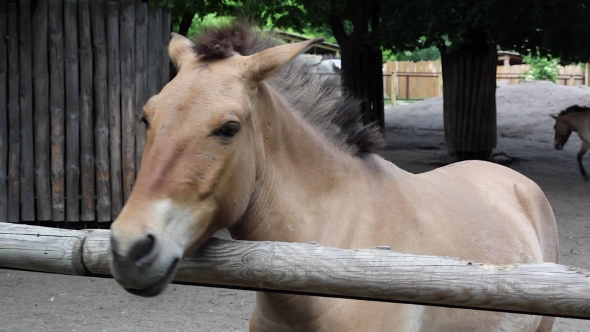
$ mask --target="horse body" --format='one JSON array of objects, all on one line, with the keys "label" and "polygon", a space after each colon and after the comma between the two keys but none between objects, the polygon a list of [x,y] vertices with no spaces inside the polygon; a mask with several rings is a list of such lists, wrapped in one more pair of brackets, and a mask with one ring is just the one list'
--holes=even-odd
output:
[{"label": "horse body", "polygon": [[[250,217],[247,213],[241,223],[231,228],[232,236],[239,239],[307,242],[314,241],[326,246],[350,249],[386,245],[397,251],[417,254],[449,256],[493,264],[558,262],[558,245],[552,211],[540,190],[532,181],[509,169],[494,164],[476,161],[456,164],[418,175],[411,174],[378,157],[368,162],[374,165],[364,166],[326,156],[327,170],[349,169],[347,176],[341,173],[336,185],[333,179],[324,179],[326,173],[317,171],[316,165],[294,169],[271,166],[272,169],[285,170],[285,174],[276,177],[277,183],[269,179],[267,193],[274,189],[273,202],[257,201],[266,212]],[[251,331],[461,331],[536,331],[540,317],[360,301],[259,293],[256,308],[251,321]],[[305,179],[327,190],[321,191],[298,185]],[[287,191],[294,191],[302,195],[294,198]],[[310,179],[309,174],[315,171],[318,177]],[[552,319],[545,318],[545,324],[550,326]],[[330,161],[338,160],[337,165],[329,165]]]},{"label": "horse body", "polygon": [[[372,128],[361,125],[358,109],[343,114],[354,102],[336,92],[333,98],[322,98],[333,88],[304,75],[295,76],[298,67],[290,65],[296,56],[315,41],[266,48],[256,44],[256,38],[239,26],[211,33],[195,44],[176,34],[170,43],[170,57],[179,69],[178,75],[143,108],[150,127],[141,167],[132,193],[116,221],[112,224],[111,259],[113,277],[129,292],[143,296],[157,296],[173,278],[180,258],[196,249],[217,230],[227,227],[235,239],[304,242],[314,241],[325,246],[352,249],[386,245],[397,251],[418,254],[450,256],[491,264],[558,262],[558,241],[555,221],[550,205],[539,187],[529,179],[503,166],[477,161],[458,163],[418,175],[409,173],[384,160],[372,151],[379,143]],[[249,327],[254,331],[550,331],[554,319],[545,317],[282,294],[257,293],[256,305]],[[250,49],[242,49],[247,43],[255,43]]]},{"label": "horse body", "polygon": [[587,151],[590,149],[590,107],[581,107],[576,105],[568,108],[556,115],[551,115],[556,121],[554,128],[555,132],[554,145],[556,149],[561,150],[568,140],[572,132],[577,132],[582,142],[577,158],[580,172],[582,176],[588,182],[590,178],[585,169],[582,160]]}]

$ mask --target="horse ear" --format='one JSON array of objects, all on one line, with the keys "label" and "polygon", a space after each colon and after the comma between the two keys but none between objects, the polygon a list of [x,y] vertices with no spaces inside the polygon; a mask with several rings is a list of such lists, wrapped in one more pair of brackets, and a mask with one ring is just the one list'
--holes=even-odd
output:
[{"label": "horse ear", "polygon": [[195,56],[196,54],[192,51],[193,43],[187,38],[179,34],[172,32],[168,50],[169,52],[170,59],[177,69],[180,69],[184,59],[188,56]]},{"label": "horse ear", "polygon": [[549,115],[554,119],[557,120],[557,117],[559,116],[552,114]]},{"label": "horse ear", "polygon": [[317,38],[312,40],[301,42],[282,45],[267,49],[248,57],[246,68],[246,77],[257,82],[261,81],[272,75],[275,72],[288,63],[298,55],[303,52],[309,47],[313,45],[324,41],[324,38]]}]

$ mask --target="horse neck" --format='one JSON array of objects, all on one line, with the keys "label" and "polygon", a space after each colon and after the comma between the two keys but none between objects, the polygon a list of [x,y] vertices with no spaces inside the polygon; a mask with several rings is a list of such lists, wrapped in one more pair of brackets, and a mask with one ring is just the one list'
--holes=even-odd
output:
[{"label": "horse neck", "polygon": [[[262,161],[259,166],[261,178],[259,185],[252,197],[250,207],[237,225],[229,228],[233,238],[256,241],[317,242],[323,246],[349,248],[354,245],[366,246],[370,238],[359,239],[355,234],[362,233],[363,228],[373,229],[369,223],[377,221],[377,216],[384,218],[383,207],[391,207],[390,197],[399,194],[395,176],[408,174],[394,166],[388,167],[380,157],[374,155],[361,159],[341,150],[301,119],[298,113],[294,112],[271,90],[262,90],[262,94],[268,93],[266,107],[259,107],[261,114],[257,128],[261,130],[262,139],[266,138]],[[263,321],[272,330],[279,330],[286,325],[294,325],[313,321],[338,306],[334,299],[258,292],[253,321]],[[361,220],[360,215],[368,221]]]},{"label": "horse neck", "polygon": [[344,191],[343,188],[353,188],[368,168],[370,162],[352,156],[338,147],[304,121],[298,113],[294,111],[269,87],[264,85],[259,88],[259,100],[256,129],[264,142],[264,152],[258,154],[263,159],[258,164],[258,183],[250,202],[250,206],[239,223],[230,229],[233,237],[238,239],[298,242],[317,241],[318,235],[326,225],[322,223],[322,217],[330,215],[329,202],[337,199],[337,195],[347,191],[347,195],[362,194],[360,188]]},{"label": "horse neck", "polygon": [[590,125],[590,111],[585,111],[583,112],[574,112],[563,115],[561,121],[567,125],[570,130],[580,133],[585,130],[587,130]]}]

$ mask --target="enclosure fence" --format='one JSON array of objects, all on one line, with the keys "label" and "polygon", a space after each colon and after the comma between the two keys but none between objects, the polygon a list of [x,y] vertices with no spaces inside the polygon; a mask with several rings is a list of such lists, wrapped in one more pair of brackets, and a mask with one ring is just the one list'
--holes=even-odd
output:
[{"label": "enclosure fence", "polygon": [[[390,99],[393,93],[395,98],[404,99],[423,99],[442,96],[442,69],[440,61],[422,61],[418,62],[404,61],[388,61],[384,64],[385,80],[385,92]],[[558,66],[559,72],[556,83],[567,86],[590,85],[590,62],[585,69],[578,65]],[[521,65],[497,66],[496,81],[503,81],[509,84],[516,84],[522,81],[530,66],[526,65]]]},{"label": "enclosure fence", "polygon": [[129,1],[79,0],[0,1],[0,221],[17,222],[49,221],[54,222],[110,222],[117,216],[131,191],[145,142],[145,130],[140,121],[141,109],[148,98],[159,91],[170,77],[167,47],[171,29],[171,14],[168,8],[152,7],[145,3]]},{"label": "enclosure fence", "polygon": [[[212,238],[194,254],[183,258],[174,280],[183,283],[250,290],[365,300],[499,311],[572,318],[590,319],[590,271],[553,263],[494,265],[448,257],[416,255],[392,251],[389,247],[380,247],[350,250],[326,247],[313,243],[295,243],[260,241],[237,241]],[[0,223],[0,267],[74,275],[110,276],[109,253],[110,230],[71,230],[5,223]]]}]

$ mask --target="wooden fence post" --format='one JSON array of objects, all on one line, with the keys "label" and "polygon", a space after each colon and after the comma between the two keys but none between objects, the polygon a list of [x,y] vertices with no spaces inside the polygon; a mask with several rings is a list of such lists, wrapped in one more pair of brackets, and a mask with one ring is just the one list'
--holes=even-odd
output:
[{"label": "wooden fence post", "polygon": [[33,88],[32,67],[31,0],[19,0],[19,62],[20,80],[19,95],[21,135],[21,145],[20,162],[21,170],[20,175],[21,213],[20,217],[22,221],[35,221],[34,170],[34,149],[33,126]]},{"label": "wooden fence post", "polygon": [[120,48],[120,32],[119,15],[120,9],[119,2],[107,1],[106,6],[106,19],[108,71],[108,101],[109,123],[110,152],[111,208],[111,219],[116,218],[123,206],[123,198],[121,146],[121,73]]},{"label": "wooden fence post", "polygon": [[109,159],[109,125],[108,110],[107,81],[107,46],[104,17],[104,1],[100,0],[92,0],[90,4],[91,24],[94,55],[93,59],[94,67],[94,71],[93,75],[94,81],[94,97],[95,137],[96,192],[97,201],[96,208],[98,222],[106,222],[111,221],[111,213]]},{"label": "wooden fence post", "polygon": [[8,125],[7,96],[8,80],[7,65],[8,55],[6,42],[7,40],[7,23],[8,17],[7,2],[0,2],[0,221],[8,221],[8,182],[7,175],[8,171],[7,167],[8,163]]},{"label": "wooden fence post", "polygon": [[168,47],[170,39],[171,25],[171,8],[162,8],[162,44],[161,48],[162,52],[162,58],[161,71],[162,75],[161,82],[161,87],[165,86],[169,82],[170,78],[170,65],[171,65],[169,56]]},{"label": "wooden fence post", "polygon": [[52,211],[51,170],[50,160],[51,156],[50,129],[49,84],[49,79],[48,56],[47,52],[48,46],[48,1],[40,1],[36,6],[33,17],[33,74],[35,133],[35,151],[34,155],[35,165],[35,180],[36,214],[37,220],[44,221],[48,221],[52,219]]},{"label": "wooden fence post", "polygon": [[390,82],[390,97],[392,106],[395,106],[397,98],[397,80],[398,80],[396,71],[391,71]]},{"label": "wooden fence post", "polygon": [[49,47],[50,89],[51,129],[51,176],[52,198],[52,221],[65,221],[65,195],[64,172],[64,103],[64,60],[63,21],[63,11],[62,0],[49,0]]},{"label": "wooden fence post", "polygon": [[134,71],[135,71],[136,52],[141,52],[135,49],[136,38],[140,37],[135,34],[136,14],[136,4],[133,2],[121,2],[120,27],[121,81],[122,85],[121,89],[122,147],[123,154],[122,167],[123,190],[122,194],[124,203],[128,198],[135,182],[136,170],[136,163],[135,140],[136,132],[135,128],[136,124],[135,118],[136,114],[136,92]]},{"label": "wooden fence post", "polygon": [[9,144],[8,167],[8,221],[13,222],[19,222],[20,220],[20,155],[20,122],[19,99],[19,61],[18,38],[18,12],[16,3],[8,3],[7,36],[6,38],[8,54],[8,76],[9,80],[8,89],[8,125]]},{"label": "wooden fence post", "polygon": [[80,148],[81,154],[80,158],[81,172],[81,221],[95,221],[95,167],[94,163],[93,106],[93,56],[92,52],[89,1],[87,0],[79,0],[78,4],[79,38],[80,74]]},{"label": "wooden fence post", "polygon": [[149,95],[148,90],[148,75],[147,71],[148,55],[148,25],[149,21],[148,14],[148,3],[135,3],[136,13],[135,30],[136,28],[135,41],[135,105],[136,111],[134,120],[136,137],[135,138],[136,172],[139,172],[142,155],[146,139],[145,125],[140,122],[142,109]]},{"label": "wooden fence post", "polygon": [[65,169],[66,173],[66,220],[70,222],[78,222],[80,219],[80,193],[79,189],[80,181],[80,96],[78,46],[78,35],[77,0],[65,0],[64,5],[64,51],[66,106],[66,165]]},{"label": "wooden fence post", "polygon": [[148,33],[149,37],[148,42],[148,47],[149,51],[148,56],[148,72],[150,76],[148,79],[148,84],[152,87],[148,97],[150,97],[157,94],[161,90],[162,64],[162,8],[160,7],[150,7],[148,14],[149,18]]}]

